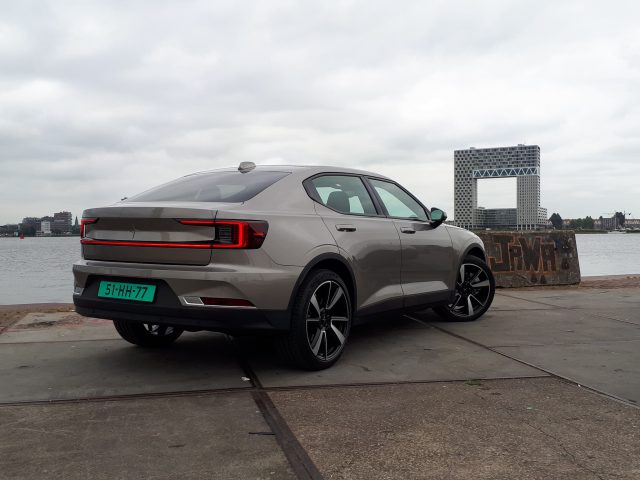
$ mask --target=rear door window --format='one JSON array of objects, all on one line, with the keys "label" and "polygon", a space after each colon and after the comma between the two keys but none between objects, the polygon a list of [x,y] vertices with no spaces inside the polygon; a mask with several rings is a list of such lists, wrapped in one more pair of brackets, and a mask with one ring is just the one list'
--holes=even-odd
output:
[{"label": "rear door window", "polygon": [[311,179],[309,186],[317,199],[321,201],[325,206],[341,213],[349,214],[370,215],[378,215],[373,202],[361,178],[356,176],[338,175],[324,175]]},{"label": "rear door window", "polygon": [[187,176],[154,188],[128,199],[127,202],[150,202],[163,201],[239,203],[247,201],[290,173],[287,172],[267,171],[254,171],[246,173],[232,171],[220,172],[207,172]]}]

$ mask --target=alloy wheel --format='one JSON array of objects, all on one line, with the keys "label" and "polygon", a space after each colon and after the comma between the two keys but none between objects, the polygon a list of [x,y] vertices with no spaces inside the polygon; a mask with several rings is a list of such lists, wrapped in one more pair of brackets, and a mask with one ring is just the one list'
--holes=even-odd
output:
[{"label": "alloy wheel", "polygon": [[340,354],[345,344],[349,330],[350,318],[350,307],[348,298],[342,286],[335,281],[329,280],[320,284],[311,295],[306,311],[306,333],[309,346],[314,356],[323,361],[330,361]]},{"label": "alloy wheel", "polygon": [[481,266],[471,263],[463,263],[458,272],[456,283],[455,297],[453,303],[448,306],[449,311],[454,315],[462,318],[471,317],[486,308],[491,296],[491,283],[488,272]]},{"label": "alloy wheel", "polygon": [[174,332],[174,327],[165,325],[154,324],[144,323],[143,325],[145,329],[149,334],[154,336],[161,337],[172,335]]}]

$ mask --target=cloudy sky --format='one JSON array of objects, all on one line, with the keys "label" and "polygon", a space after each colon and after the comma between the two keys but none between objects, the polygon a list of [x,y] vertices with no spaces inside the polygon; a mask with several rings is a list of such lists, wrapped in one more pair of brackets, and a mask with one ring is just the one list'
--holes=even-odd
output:
[{"label": "cloudy sky", "polygon": [[[79,215],[83,208],[111,203],[157,184],[191,172],[232,165],[248,160],[258,163],[303,163],[360,167],[386,174],[401,181],[428,204],[453,212],[453,149],[537,143],[542,148],[542,205],[564,217],[594,216],[625,209],[640,218],[640,3],[629,1],[375,1],[225,1],[62,1],[3,0],[0,27],[0,223],[15,222],[28,215],[40,216],[64,209]],[[515,206],[515,179],[481,181],[479,202],[485,206]]]}]

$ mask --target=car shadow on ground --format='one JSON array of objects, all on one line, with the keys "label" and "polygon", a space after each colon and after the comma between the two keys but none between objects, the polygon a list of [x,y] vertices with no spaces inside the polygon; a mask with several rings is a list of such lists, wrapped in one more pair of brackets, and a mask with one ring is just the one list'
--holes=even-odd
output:
[{"label": "car shadow on ground", "polygon": [[[540,372],[483,348],[450,335],[423,322],[399,315],[382,317],[366,324],[354,327],[343,355],[333,367],[320,371],[302,371],[282,362],[270,337],[244,336],[233,337],[211,332],[186,333],[169,348],[145,349],[111,337],[87,340],[49,341],[5,343],[0,350],[0,381],[9,387],[0,391],[0,402],[42,401],[180,392],[237,389],[259,386],[268,388],[334,385],[418,382],[535,376]],[[426,319],[433,315],[425,312]]]},{"label": "car shadow on ground", "polygon": [[0,383],[8,388],[0,389],[0,402],[40,401],[74,399],[187,391],[238,388],[247,388],[247,382],[242,380],[244,373],[236,360],[234,348],[225,336],[220,334],[204,334],[200,335],[188,335],[167,349],[145,349],[133,346],[123,340],[57,341],[48,342],[3,344],[0,349]]}]

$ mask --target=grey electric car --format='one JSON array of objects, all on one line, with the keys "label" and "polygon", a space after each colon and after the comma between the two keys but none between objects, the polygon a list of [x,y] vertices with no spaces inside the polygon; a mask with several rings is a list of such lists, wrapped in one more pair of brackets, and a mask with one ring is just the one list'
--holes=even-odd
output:
[{"label": "grey electric car", "polygon": [[236,334],[245,332],[273,334],[285,359],[300,368],[319,369],[331,366],[344,350],[352,325],[389,311],[410,311],[432,307],[447,320],[473,320],[485,313],[493,300],[495,285],[480,238],[469,231],[444,224],[446,213],[436,208],[429,209],[395,181],[374,173],[344,168],[300,166],[258,166],[246,161],[236,169],[222,169],[187,176],[106,207],[84,210],[81,226],[82,259],[73,265],[75,310],[82,315],[112,320],[123,339],[143,347],[168,346],[184,331],[208,330]]}]

